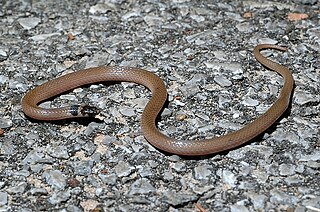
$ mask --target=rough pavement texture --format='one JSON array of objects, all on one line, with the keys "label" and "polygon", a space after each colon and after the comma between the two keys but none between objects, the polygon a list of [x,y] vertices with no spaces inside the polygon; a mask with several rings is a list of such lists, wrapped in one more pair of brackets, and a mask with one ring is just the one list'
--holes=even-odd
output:
[{"label": "rough pavement texture", "polygon": [[[0,211],[7,211],[110,211],[320,211],[320,168],[319,115],[320,52],[319,2],[315,0],[274,1],[198,1],[184,0],[162,1],[155,0],[143,1],[112,0],[108,1],[21,1],[0,1],[0,128],[5,130],[0,139]],[[109,84],[97,84],[80,88],[43,103],[43,107],[56,107],[77,103],[84,103],[97,106],[103,111],[98,120],[47,122],[41,122],[25,117],[21,109],[20,100],[27,91],[55,77],[84,68],[105,65],[129,66],[140,67],[156,73],[165,81],[169,92],[168,103],[157,125],[165,133],[176,138],[195,139],[220,135],[240,128],[264,112],[274,101],[283,82],[280,76],[263,68],[253,57],[252,50],[258,43],[271,43],[288,47],[288,52],[264,51],[263,54],[286,66],[292,71],[296,84],[291,107],[284,117],[265,133],[248,144],[233,150],[208,157],[183,158],[158,151],[148,144],[141,133],[139,122],[142,110],[150,97],[149,91],[142,86],[131,83]]]}]

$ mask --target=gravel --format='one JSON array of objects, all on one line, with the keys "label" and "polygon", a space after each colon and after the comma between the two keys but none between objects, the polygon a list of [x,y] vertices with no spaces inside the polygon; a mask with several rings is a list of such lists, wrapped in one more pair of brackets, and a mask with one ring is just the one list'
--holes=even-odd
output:
[{"label": "gravel", "polygon": [[[319,139],[320,119],[320,58],[319,2],[315,0],[273,1],[195,1],[187,0],[159,1],[130,1],[118,0],[81,2],[75,1],[0,1],[0,87],[2,92],[0,104],[0,126],[5,132],[0,138],[0,211],[198,211],[202,208],[209,211],[320,211],[320,143]],[[158,122],[159,129],[165,134],[180,139],[193,139],[208,138],[239,129],[267,110],[279,93],[283,82],[280,76],[263,68],[253,57],[252,50],[258,43],[270,43],[289,47],[286,53],[268,50],[262,53],[292,70],[295,81],[295,88],[291,106],[286,114],[271,128],[251,142],[233,150],[209,156],[188,158],[167,154],[152,147],[143,137],[139,121],[144,107],[150,98],[150,92],[142,86],[131,83],[108,83],[91,85],[76,89],[40,104],[44,107],[57,107],[73,104],[85,104],[96,105],[102,111],[98,119],[51,122],[42,122],[30,119],[23,114],[20,103],[22,97],[28,90],[58,76],[85,68],[105,65],[128,66],[140,67],[155,73],[163,79],[168,89],[168,103]],[[294,14],[306,14],[305,19],[293,21]]]}]

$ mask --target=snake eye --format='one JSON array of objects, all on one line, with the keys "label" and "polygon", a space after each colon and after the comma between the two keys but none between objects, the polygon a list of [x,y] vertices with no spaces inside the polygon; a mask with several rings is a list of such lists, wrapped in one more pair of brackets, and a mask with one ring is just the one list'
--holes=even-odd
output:
[{"label": "snake eye", "polygon": [[80,113],[83,115],[81,116],[87,116],[92,117],[98,114],[99,114],[100,110],[97,107],[85,105],[86,106],[82,106],[80,109]]}]

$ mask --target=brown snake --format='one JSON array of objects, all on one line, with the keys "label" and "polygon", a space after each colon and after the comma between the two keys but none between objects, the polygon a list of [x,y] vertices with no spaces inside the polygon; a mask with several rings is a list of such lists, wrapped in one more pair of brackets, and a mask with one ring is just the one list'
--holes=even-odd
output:
[{"label": "brown snake", "polygon": [[289,105],[294,83],[293,77],[287,68],[268,59],[261,54],[259,50],[266,49],[276,49],[282,51],[286,51],[286,49],[275,45],[266,44],[262,44],[255,47],[254,54],[257,60],[266,67],[279,73],[284,79],[284,84],[279,96],[272,106],[263,114],[259,117],[239,130],[215,138],[200,140],[177,140],[169,137],[160,132],[156,126],[156,118],[161,110],[167,98],[167,93],[166,88],[162,80],[156,75],[152,73],[138,68],[118,67],[98,67],[86,69],[62,76],[41,85],[28,92],[22,99],[22,109],[26,115],[35,119],[44,120],[56,120],[79,117],[94,116],[99,112],[98,108],[87,106],[73,105],[68,107],[47,109],[37,106],[41,102],[64,92],[86,84],[107,81],[123,81],[134,82],[145,86],[153,92],[151,99],[146,106],[142,114],[141,123],[142,130],[145,137],[152,145],[166,152],[181,155],[206,155],[223,151],[239,146],[252,139],[263,132],[268,128],[285,112]]}]

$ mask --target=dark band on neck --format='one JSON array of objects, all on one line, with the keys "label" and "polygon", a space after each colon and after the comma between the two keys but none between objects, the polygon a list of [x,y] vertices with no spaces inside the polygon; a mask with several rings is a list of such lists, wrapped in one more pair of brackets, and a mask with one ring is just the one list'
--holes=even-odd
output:
[{"label": "dark band on neck", "polygon": [[77,105],[71,105],[69,109],[70,114],[72,114],[74,116],[78,116],[79,111],[79,107],[81,106]]}]

